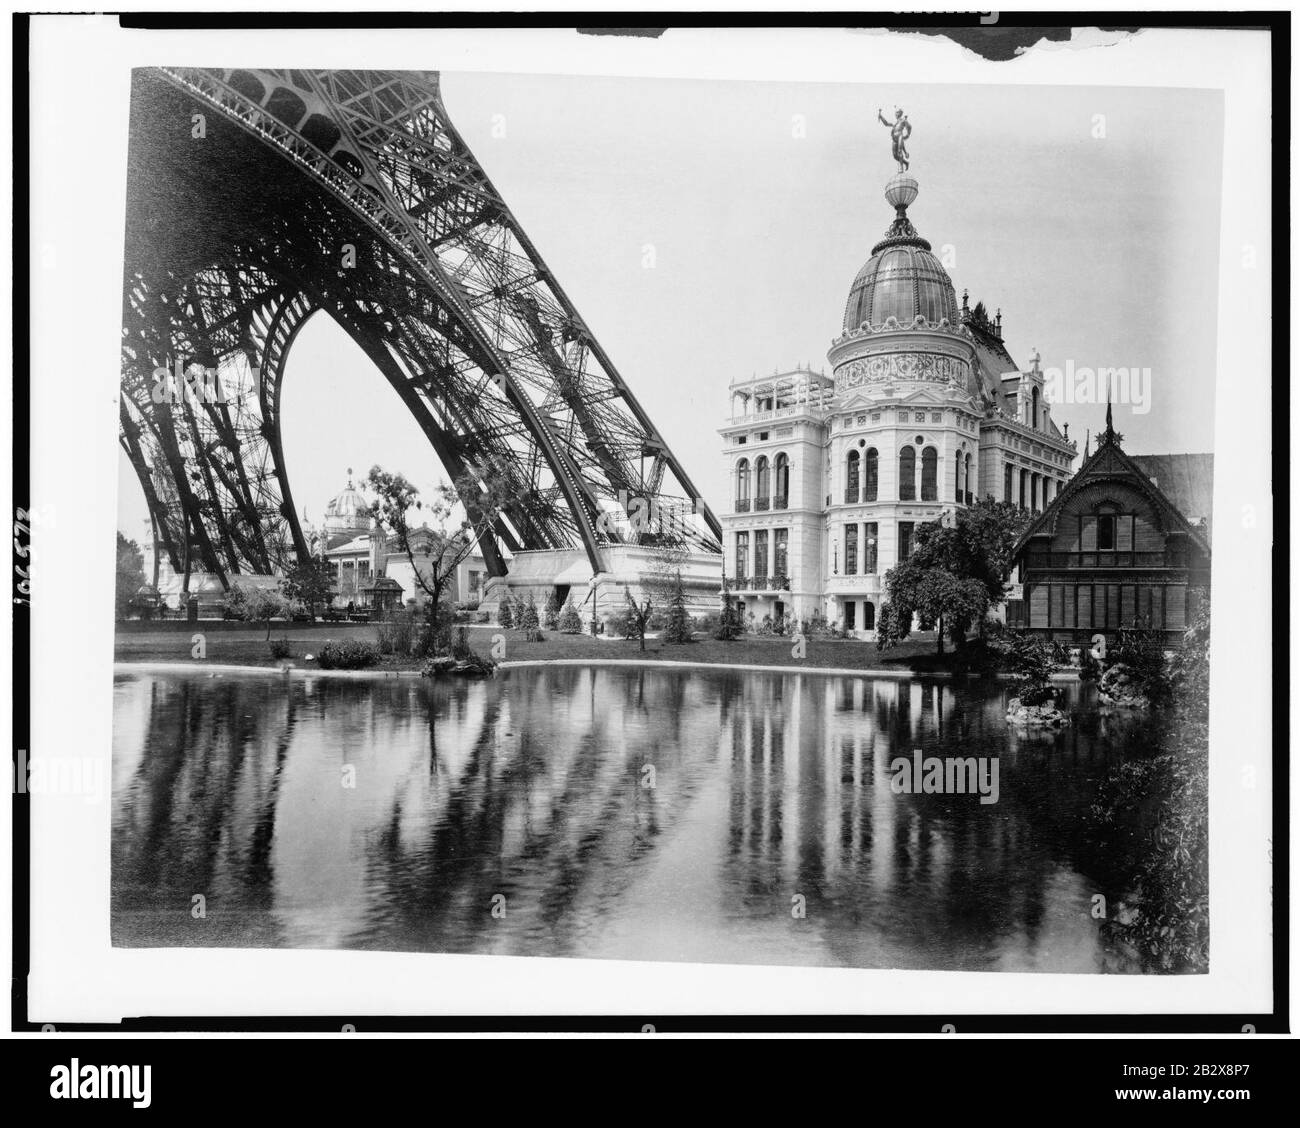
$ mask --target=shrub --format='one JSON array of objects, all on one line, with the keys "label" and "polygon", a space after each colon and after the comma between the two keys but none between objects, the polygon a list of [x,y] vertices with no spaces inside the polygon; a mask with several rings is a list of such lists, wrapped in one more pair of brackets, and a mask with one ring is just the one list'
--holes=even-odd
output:
[{"label": "shrub", "polygon": [[347,640],[337,643],[329,640],[321,648],[317,656],[320,666],[325,669],[361,669],[377,664],[380,655],[377,648],[370,643],[358,640]]},{"label": "shrub", "polygon": [[518,618],[517,625],[525,631],[537,631],[540,626],[538,612],[534,597],[530,591],[527,603],[523,605],[522,611]]},{"label": "shrub", "polygon": [[543,611],[543,621],[546,628],[553,630],[557,628],[560,607],[556,593],[553,589],[549,594]]},{"label": "shrub", "polygon": [[511,597],[508,592],[501,596],[498,611],[498,625],[507,629],[515,627],[515,622]]},{"label": "shrub", "polygon": [[664,641],[671,644],[684,644],[693,641],[693,625],[686,603],[685,587],[681,575],[678,571],[672,584],[668,612],[664,626]]},{"label": "shrub", "polygon": [[605,621],[605,632],[618,637],[629,638],[635,637],[635,633],[630,617],[625,610],[611,614]]},{"label": "shrub", "polygon": [[1137,623],[1133,627],[1119,630],[1114,644],[1107,654],[1107,664],[1126,664],[1132,678],[1144,696],[1153,701],[1163,701],[1168,697],[1171,683],[1164,652],[1164,640],[1160,633]]},{"label": "shrub", "polygon": [[468,643],[467,630],[463,625],[456,629],[454,640],[451,645],[451,656],[458,661],[464,661],[473,656],[474,652]]},{"label": "shrub", "polygon": [[566,602],[557,620],[557,629],[566,634],[577,634],[582,632],[582,622],[580,614],[570,598]]},{"label": "shrub", "polygon": [[740,609],[734,597],[726,587],[724,582],[722,597],[722,605],[716,626],[712,632],[713,638],[723,641],[733,641],[743,632],[743,624]]},{"label": "shrub", "polygon": [[269,645],[271,657],[275,659],[288,659],[291,655],[291,647],[288,638],[282,638],[271,640]]},{"label": "shrub", "polygon": [[405,656],[411,652],[413,643],[418,633],[419,625],[414,612],[408,611],[401,611],[393,613],[376,624],[378,649],[381,654]]}]

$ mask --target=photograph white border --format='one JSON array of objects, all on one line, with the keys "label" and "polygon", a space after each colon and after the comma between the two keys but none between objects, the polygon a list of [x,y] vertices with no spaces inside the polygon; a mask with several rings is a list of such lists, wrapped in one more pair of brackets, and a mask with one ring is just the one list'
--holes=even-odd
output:
[{"label": "photograph white border", "polygon": [[[31,507],[46,518],[33,529],[31,750],[42,755],[109,756],[112,727],[113,575],[127,126],[131,68],[161,65],[311,66],[829,83],[918,83],[1199,87],[1223,90],[1225,139],[1220,237],[1213,567],[1214,631],[1211,708],[1211,968],[1205,976],[1130,976],[887,971],[344,952],[201,949],[113,950],[109,941],[110,803],[32,796],[30,1018],[37,1022],[114,1022],[125,1016],[261,1015],[365,1015],[690,1014],[930,1014],[959,1022],[961,1013],[1252,1013],[1272,1009],[1269,826],[1271,814],[1271,403],[1270,58],[1267,32],[1146,30],[1130,37],[1077,28],[1072,44],[1042,43],[1010,62],[988,62],[943,37],[829,29],[672,29],[657,39],[581,36],[570,30],[459,30],[176,32],[123,31],[111,17],[34,17],[31,44],[31,346],[31,472]],[[1243,266],[1244,247],[1256,248],[1254,268]]]}]

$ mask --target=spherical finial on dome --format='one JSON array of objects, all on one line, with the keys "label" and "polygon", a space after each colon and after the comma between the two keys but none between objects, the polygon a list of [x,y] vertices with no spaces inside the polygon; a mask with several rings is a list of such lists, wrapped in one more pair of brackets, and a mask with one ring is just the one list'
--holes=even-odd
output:
[{"label": "spherical finial on dome", "polygon": [[907,173],[897,173],[887,182],[885,190],[885,197],[888,203],[897,209],[906,209],[917,197],[919,190],[919,185],[916,178]]}]

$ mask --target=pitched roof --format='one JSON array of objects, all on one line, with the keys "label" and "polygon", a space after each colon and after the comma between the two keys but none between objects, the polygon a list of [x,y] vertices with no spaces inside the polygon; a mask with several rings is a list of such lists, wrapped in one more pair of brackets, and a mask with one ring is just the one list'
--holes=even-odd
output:
[{"label": "pitched roof", "polygon": [[1194,525],[1203,517],[1208,525],[1212,516],[1213,496],[1213,453],[1195,454],[1164,454],[1130,455],[1131,460],[1145,473],[1176,508]]},{"label": "pitched roof", "polygon": [[1100,437],[1095,450],[1041,514],[1036,517],[1021,535],[1013,550],[1012,557],[1017,559],[1032,537],[1051,535],[1056,523],[1058,513],[1066,501],[1095,478],[1127,475],[1137,479],[1137,483],[1182,532],[1192,537],[1205,553],[1209,554],[1209,538],[1207,528],[1197,527],[1194,518],[1178,505],[1164,487],[1164,483],[1156,484],[1139,462],[1140,458],[1194,459],[1212,457],[1193,455],[1148,456],[1130,456],[1122,450],[1111,427],[1108,413],[1108,428]]}]

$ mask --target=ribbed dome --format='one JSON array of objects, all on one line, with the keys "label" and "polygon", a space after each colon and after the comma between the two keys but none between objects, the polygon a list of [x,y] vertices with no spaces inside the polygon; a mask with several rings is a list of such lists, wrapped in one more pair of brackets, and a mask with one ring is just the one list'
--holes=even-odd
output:
[{"label": "ribbed dome", "polygon": [[919,315],[934,323],[945,318],[953,325],[959,324],[957,299],[951,279],[926,240],[917,233],[906,214],[907,207],[915,198],[918,188],[914,178],[901,174],[891,179],[886,188],[886,199],[896,208],[896,217],[883,240],[873,247],[872,256],[858,273],[851,288],[844,315],[844,330],[855,330],[864,322],[879,325],[892,316],[905,326]]},{"label": "ribbed dome", "polygon": [[347,532],[362,532],[369,529],[370,507],[364,496],[355,489],[350,478],[345,489],[329,501],[325,509],[324,526],[330,533]]}]

